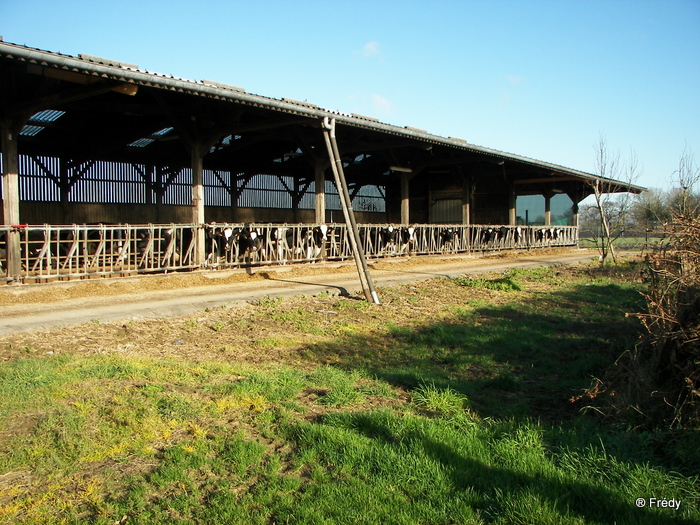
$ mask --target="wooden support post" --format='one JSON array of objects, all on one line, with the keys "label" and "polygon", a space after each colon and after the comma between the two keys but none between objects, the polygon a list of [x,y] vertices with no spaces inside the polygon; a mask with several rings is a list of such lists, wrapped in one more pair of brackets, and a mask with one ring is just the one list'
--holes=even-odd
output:
[{"label": "wooden support post", "polygon": [[464,177],[462,181],[462,224],[467,225],[471,225],[471,213],[473,190],[473,185],[471,177]]},{"label": "wooden support post", "polygon": [[[18,134],[23,124],[19,120],[3,119],[0,123],[0,148],[2,152],[3,223],[7,226],[18,225],[20,221],[19,190]],[[7,274],[9,281],[16,284],[21,282],[21,267],[20,234],[18,230],[13,229],[7,233],[6,240]]]},{"label": "wooden support post", "polygon": [[551,202],[552,194],[550,193],[546,193],[548,194],[544,194],[545,204],[545,226],[550,226],[551,224]]},{"label": "wooden support post", "polygon": [[353,211],[351,201],[335,136],[335,118],[330,121],[326,116],[323,121],[324,136],[342,207],[348,231],[348,236],[365,296],[368,302],[380,303],[368,268]]},{"label": "wooden support post", "polygon": [[203,180],[203,159],[204,155],[202,152],[203,148],[192,145],[191,150],[192,176],[192,209],[191,222],[196,228],[196,242],[194,256],[195,254],[195,264],[200,265],[204,263],[205,257],[205,253],[204,224],[205,220]]},{"label": "wooden support post", "polygon": [[509,226],[515,226],[517,222],[517,212],[516,207],[517,197],[514,186],[509,189]]},{"label": "wooden support post", "polygon": [[401,224],[405,225],[409,225],[410,221],[410,193],[409,178],[410,174],[405,172],[401,172],[400,177],[401,210],[400,213]]},{"label": "wooden support post", "polygon": [[315,224],[325,224],[325,211],[326,207],[325,198],[325,171],[326,167],[325,163],[318,161],[314,164],[315,174]]},{"label": "wooden support post", "polygon": [[575,233],[576,237],[576,244],[578,247],[580,238],[579,221],[579,203],[575,200],[572,199],[573,202],[572,207],[572,226],[576,227]]}]

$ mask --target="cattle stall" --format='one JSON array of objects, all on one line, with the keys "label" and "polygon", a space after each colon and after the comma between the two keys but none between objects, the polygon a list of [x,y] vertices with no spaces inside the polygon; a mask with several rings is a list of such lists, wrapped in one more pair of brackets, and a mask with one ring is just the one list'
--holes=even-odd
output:
[{"label": "cattle stall", "polygon": [[[0,282],[18,281],[7,274],[5,239],[11,231],[19,233],[21,257],[21,282],[28,283],[199,270],[231,269],[258,266],[309,263],[320,261],[343,261],[352,257],[346,224],[287,224],[212,223],[199,226],[190,224],[46,225],[0,226]],[[405,225],[383,224],[358,224],[358,231],[367,258],[487,252],[500,250],[531,249],[577,245],[579,229],[569,226],[529,226],[426,224]],[[200,264],[196,260],[198,232],[204,229],[205,258]]]}]

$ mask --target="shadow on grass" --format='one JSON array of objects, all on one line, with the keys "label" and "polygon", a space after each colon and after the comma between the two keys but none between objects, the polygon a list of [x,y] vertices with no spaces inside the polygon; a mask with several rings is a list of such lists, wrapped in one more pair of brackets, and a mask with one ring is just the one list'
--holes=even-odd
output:
[{"label": "shadow on grass", "polygon": [[352,427],[361,434],[402,452],[408,447],[417,454],[421,450],[429,457],[438,462],[451,478],[452,486],[461,491],[472,491],[485,496],[483,510],[487,516],[495,519],[505,515],[512,518],[532,512],[533,500],[539,500],[547,508],[553,508],[560,517],[581,518],[586,522],[611,524],[620,523],[663,523],[684,525],[696,522],[673,514],[674,510],[665,509],[663,513],[645,508],[638,508],[635,501],[621,501],[619,495],[586,481],[579,481],[569,478],[546,473],[541,470],[528,474],[485,463],[461,453],[452,446],[436,439],[427,433],[414,428],[409,435],[398,441],[392,430],[370,415],[355,413],[352,417]]},{"label": "shadow on grass", "polygon": [[[483,419],[511,419],[517,422],[540,420],[550,435],[547,440],[553,448],[560,447],[583,451],[593,448],[620,461],[651,466],[692,476],[700,475],[700,442],[687,433],[626,433],[623,429],[610,427],[591,417],[581,417],[580,407],[571,402],[572,397],[579,395],[625,351],[634,345],[640,332],[640,323],[625,313],[643,311],[644,302],[636,287],[609,284],[582,285],[514,300],[498,306],[476,302],[447,310],[441,322],[400,326],[387,323],[383,329],[368,333],[355,333],[306,347],[304,351],[320,362],[349,370],[362,369],[380,379],[410,391],[426,383],[441,389],[450,388],[466,396],[470,411]],[[573,434],[563,437],[563,429]],[[381,317],[381,306],[375,311]]]},{"label": "shadow on grass", "polygon": [[477,304],[447,309],[442,322],[399,326],[387,323],[383,329],[370,334],[364,333],[349,334],[335,340],[306,347],[304,351],[318,361],[348,369],[361,368],[388,382],[410,389],[428,381],[441,388],[450,387],[466,395],[479,415],[485,417],[523,416],[555,420],[569,419],[575,412],[569,400],[590,385],[592,377],[600,375],[624,350],[632,345],[639,331],[638,321],[625,317],[625,312],[637,311],[642,307],[637,290],[608,285],[604,286],[581,286],[569,291],[537,296],[528,301],[512,302],[499,306]]}]

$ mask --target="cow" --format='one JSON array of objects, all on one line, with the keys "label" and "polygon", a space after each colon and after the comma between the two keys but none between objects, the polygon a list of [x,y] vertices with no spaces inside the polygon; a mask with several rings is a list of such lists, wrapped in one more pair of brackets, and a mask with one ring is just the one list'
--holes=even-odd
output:
[{"label": "cow", "polygon": [[483,249],[491,248],[496,237],[496,232],[493,227],[486,227],[481,230],[481,237],[480,241]]},{"label": "cow", "polygon": [[447,228],[440,231],[439,235],[440,245],[441,252],[455,252],[457,248],[457,243],[459,239],[459,235],[458,232],[451,228]]},{"label": "cow", "polygon": [[300,245],[299,247],[301,252],[305,255],[305,259],[309,260],[316,259],[323,257],[324,253],[325,245],[334,229],[324,224],[318,226],[302,228],[299,241]]},{"label": "cow", "polygon": [[535,243],[541,243],[547,238],[546,235],[546,230],[541,228],[536,228],[533,233]]},{"label": "cow", "polygon": [[[279,227],[274,227],[269,230],[269,239],[273,252],[271,255],[276,261],[280,262],[285,265],[290,255],[295,255],[294,245],[294,229],[287,226],[283,226]],[[300,250],[296,250],[296,254],[300,253]]]},{"label": "cow", "polygon": [[244,225],[242,228],[234,230],[235,241],[234,242],[235,247],[236,261],[242,258],[246,259],[249,261],[257,256],[262,245],[263,239],[259,228],[252,228],[248,225]]},{"label": "cow", "polygon": [[384,227],[379,230],[378,254],[385,253],[395,253],[397,250],[398,231],[392,226]]},{"label": "cow", "polygon": [[518,246],[521,242],[522,236],[523,231],[521,226],[518,226],[514,229],[513,234],[513,244],[514,246]]},{"label": "cow", "polygon": [[[49,239],[54,235],[47,235],[46,231],[42,229],[28,229],[24,226],[15,227],[14,232],[20,232],[20,251],[21,267],[25,270],[29,270],[33,271],[52,268],[53,248]],[[0,236],[0,271],[4,271],[4,267],[7,257],[7,232],[3,232]]]},{"label": "cow", "polygon": [[231,253],[234,240],[234,229],[227,225],[217,225],[214,221],[210,224],[205,226],[206,251],[205,266],[216,265],[228,259],[229,254]]},{"label": "cow", "polygon": [[138,268],[150,270],[176,266],[182,263],[183,248],[187,246],[186,252],[191,249],[194,237],[191,230],[177,228],[173,223],[170,227],[151,226],[147,228],[138,228],[134,230],[134,240]]},{"label": "cow", "polygon": [[178,228],[173,224],[162,231],[162,244],[161,267],[183,266],[188,263],[192,264],[195,247],[196,234],[194,228],[182,227]]},{"label": "cow", "polygon": [[497,231],[497,237],[498,243],[501,248],[505,247],[507,243],[509,235],[509,228],[506,226],[501,226]]},{"label": "cow", "polygon": [[399,244],[399,253],[411,253],[415,250],[416,236],[416,228],[411,226],[399,228],[398,234]]}]

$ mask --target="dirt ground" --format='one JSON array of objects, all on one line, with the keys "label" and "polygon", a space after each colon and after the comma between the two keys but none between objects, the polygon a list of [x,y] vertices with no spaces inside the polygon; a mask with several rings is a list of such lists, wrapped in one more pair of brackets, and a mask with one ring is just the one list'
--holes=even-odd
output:
[{"label": "dirt ground", "polygon": [[[340,263],[327,263],[312,265],[297,265],[264,267],[249,269],[147,275],[136,277],[78,280],[40,284],[0,287],[0,306],[59,303],[71,299],[80,299],[126,295],[141,296],[145,293],[197,288],[215,285],[219,287],[234,284],[244,284],[254,289],[257,283],[268,280],[306,277],[331,276],[335,274],[356,274],[354,263],[347,261]],[[547,259],[558,256],[573,256],[585,259],[593,257],[593,252],[571,248],[559,248],[533,252],[509,251],[487,256],[454,255],[380,259],[369,262],[370,271],[406,271],[415,269],[422,273],[437,272],[455,266],[465,267],[465,272],[471,269],[498,265],[495,261],[523,260],[541,256]]]},{"label": "dirt ground", "polygon": [[[109,280],[51,284],[0,290],[0,316],[6,329],[0,336],[0,362],[45,355],[111,353],[192,359],[219,359],[255,362],[285,362],[289,364],[304,361],[305,350],[360,330],[365,333],[390,321],[398,325],[414,323],[456,301],[474,300],[477,294],[498,297],[495,292],[451,287],[448,281],[434,277],[496,272],[515,266],[568,265],[592,259],[590,251],[557,250],[516,256],[480,258],[448,257],[373,262],[371,268],[382,305],[373,305],[358,296],[359,282],[354,266],[334,264],[259,270],[252,275],[242,272],[218,272],[145,277],[141,279]],[[151,303],[156,305],[152,316],[134,314]],[[121,312],[113,321],[99,314],[102,310]],[[30,323],[17,330],[7,330],[15,322]],[[176,303],[179,308],[171,312],[164,304]],[[58,319],[53,325],[40,319]]]}]

